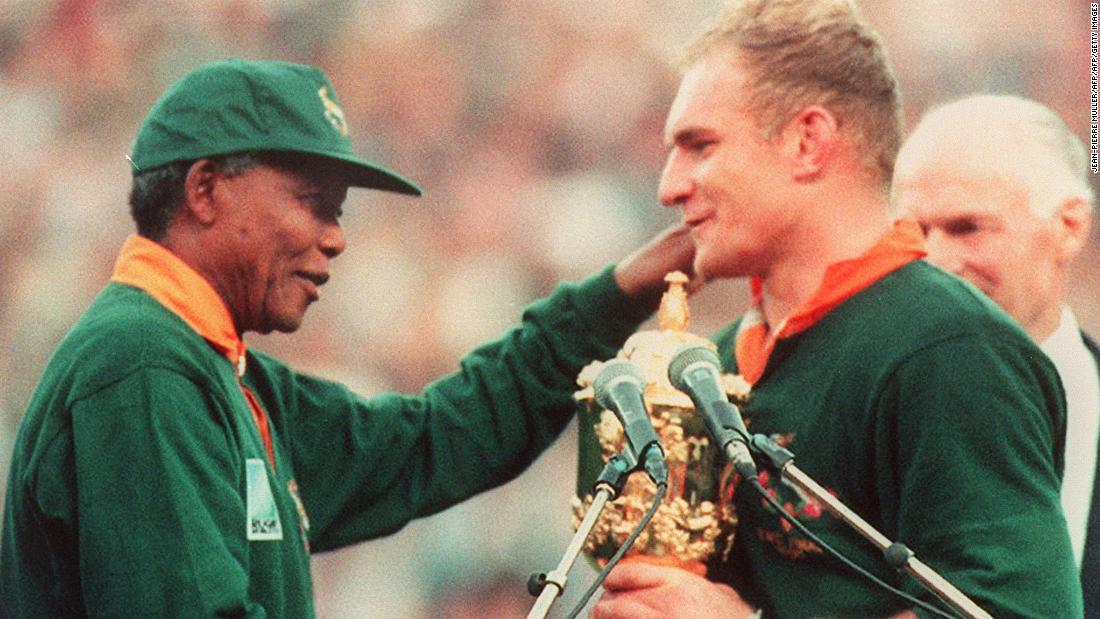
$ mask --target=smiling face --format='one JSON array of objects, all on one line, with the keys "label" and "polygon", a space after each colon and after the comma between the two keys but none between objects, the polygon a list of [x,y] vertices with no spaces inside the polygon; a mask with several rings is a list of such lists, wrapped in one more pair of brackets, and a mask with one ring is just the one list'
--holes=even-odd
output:
[{"label": "smiling face", "polygon": [[745,72],[738,62],[722,54],[709,54],[686,71],[666,121],[665,139],[670,151],[661,178],[659,192],[663,205],[682,208],[684,222],[691,226],[696,245],[695,272],[708,278],[765,275],[783,249],[784,239],[794,224],[795,212],[784,204],[782,190],[787,180],[785,162],[781,160],[779,146],[766,138],[746,109],[743,99]]},{"label": "smiling face", "polygon": [[964,168],[943,169],[938,166],[925,166],[912,174],[897,178],[894,189],[896,207],[900,215],[917,219],[925,233],[929,261],[975,285],[1030,331],[1034,325],[1055,320],[1061,304],[1050,300],[1058,298],[1062,269],[1058,244],[1057,222],[1054,218],[1039,216],[1029,205],[1029,195],[1025,186],[1010,175],[991,171],[987,174],[967,174]]},{"label": "smiling face", "polygon": [[915,218],[925,231],[929,261],[973,283],[1020,323],[1036,341],[1043,341],[1059,326],[1070,264],[1089,240],[1092,195],[1087,183],[1085,147],[1054,111],[1038,103],[1011,95],[974,95],[933,108],[924,115],[898,153],[893,179],[893,206],[896,216]]},{"label": "smiling face", "polygon": [[220,256],[211,282],[225,300],[239,332],[252,331],[263,333],[274,331],[291,332],[298,329],[309,305],[319,299],[319,288],[329,279],[329,262],[345,249],[346,239],[338,221],[348,185],[334,172],[314,160],[312,167],[289,161],[255,166],[235,175],[218,177],[218,182],[212,185],[219,208],[219,216],[212,231],[210,250]]}]

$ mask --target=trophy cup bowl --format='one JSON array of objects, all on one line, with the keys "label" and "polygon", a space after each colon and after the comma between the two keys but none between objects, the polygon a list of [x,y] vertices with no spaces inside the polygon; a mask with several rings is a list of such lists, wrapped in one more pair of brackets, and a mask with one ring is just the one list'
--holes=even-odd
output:
[{"label": "trophy cup bowl", "polygon": [[[665,277],[670,286],[661,301],[658,331],[641,331],[630,337],[616,357],[632,361],[646,377],[644,399],[653,427],[661,441],[669,471],[668,491],[652,520],[623,558],[680,567],[705,576],[707,563],[712,557],[727,555],[732,545],[737,519],[733,506],[733,490],[738,479],[718,446],[714,445],[689,396],[673,388],[667,377],[668,362],[683,344],[702,344],[714,349],[712,342],[688,332],[689,314],[684,287],[688,277],[677,271]],[[577,493],[572,502],[575,529],[592,503],[593,486],[606,461],[626,448],[624,430],[613,412],[602,409],[595,401],[592,384],[605,362],[597,361],[585,367],[576,379],[581,389],[577,391],[579,434]],[[618,497],[608,502],[584,545],[584,553],[603,566],[636,527],[656,496],[657,486],[645,475],[630,475]],[[734,401],[744,403],[750,388],[739,376],[722,375],[723,386]]]}]

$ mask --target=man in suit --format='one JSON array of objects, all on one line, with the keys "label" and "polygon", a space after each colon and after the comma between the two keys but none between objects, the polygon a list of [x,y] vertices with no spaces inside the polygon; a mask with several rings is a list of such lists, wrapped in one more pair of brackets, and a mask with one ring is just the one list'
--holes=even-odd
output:
[{"label": "man in suit", "polygon": [[924,230],[929,261],[973,283],[1016,319],[1054,362],[1065,388],[1068,410],[1065,471],[1061,498],[1082,580],[1088,617],[1100,617],[1100,507],[1092,505],[1100,496],[1096,471],[1100,418],[1100,381],[1097,370],[1100,348],[1082,332],[1064,297],[1070,266],[1088,240],[1094,197],[1087,180],[1085,147],[1055,112],[1038,103],[1013,96],[975,95],[937,108],[925,115],[899,152],[893,180],[893,202],[897,216],[915,218]]}]

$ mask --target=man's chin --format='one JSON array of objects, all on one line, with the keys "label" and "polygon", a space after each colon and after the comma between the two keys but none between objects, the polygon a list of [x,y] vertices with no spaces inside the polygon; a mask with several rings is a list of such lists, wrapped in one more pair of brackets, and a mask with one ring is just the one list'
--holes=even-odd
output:
[{"label": "man's chin", "polygon": [[298,330],[303,322],[304,314],[303,315],[270,318],[261,328],[255,329],[258,334],[266,335],[275,332],[285,333],[289,334]]},{"label": "man's chin", "polygon": [[695,275],[705,281],[710,281],[740,277],[736,272],[732,265],[725,264],[720,261],[715,260],[713,256],[706,253],[697,253],[693,264],[693,268]]},{"label": "man's chin", "polygon": [[292,322],[282,323],[276,326],[275,330],[282,333],[287,333],[287,334],[295,332],[301,327],[302,321],[300,318],[297,320]]}]

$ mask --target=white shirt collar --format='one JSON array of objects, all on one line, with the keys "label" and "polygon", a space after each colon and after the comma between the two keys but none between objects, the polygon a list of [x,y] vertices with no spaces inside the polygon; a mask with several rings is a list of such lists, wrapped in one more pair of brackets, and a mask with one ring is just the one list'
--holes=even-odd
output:
[{"label": "white shirt collar", "polygon": [[1092,494],[1100,433],[1100,382],[1095,359],[1084,344],[1077,320],[1069,308],[1064,306],[1058,328],[1039,346],[1055,365],[1065,389],[1067,404],[1067,419],[1065,449],[1065,469],[1061,494],[1062,503],[1070,533],[1071,544],[1079,567],[1082,559]]},{"label": "white shirt collar", "polygon": [[1060,359],[1066,361],[1067,353],[1087,352],[1081,337],[1079,325],[1073,312],[1068,306],[1063,306],[1058,327],[1044,341],[1040,343],[1040,347],[1058,367]]}]

